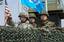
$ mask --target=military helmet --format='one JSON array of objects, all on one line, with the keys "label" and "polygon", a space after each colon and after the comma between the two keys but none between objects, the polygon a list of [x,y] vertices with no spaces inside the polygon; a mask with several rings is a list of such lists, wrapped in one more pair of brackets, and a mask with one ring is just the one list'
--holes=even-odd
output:
[{"label": "military helmet", "polygon": [[50,15],[45,13],[44,13],[42,14],[41,15],[41,16],[44,15],[48,17]]},{"label": "military helmet", "polygon": [[24,13],[20,13],[18,17],[24,17],[28,18],[30,16],[28,14]]},{"label": "military helmet", "polygon": [[30,17],[32,17],[36,18],[36,15],[34,13],[30,13],[29,16]]}]

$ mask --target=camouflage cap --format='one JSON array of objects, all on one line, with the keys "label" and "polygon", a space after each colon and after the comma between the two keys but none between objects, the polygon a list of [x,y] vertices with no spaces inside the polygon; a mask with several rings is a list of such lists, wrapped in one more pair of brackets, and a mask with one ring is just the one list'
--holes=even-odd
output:
[{"label": "camouflage cap", "polygon": [[29,16],[30,17],[35,17],[36,19],[36,15],[34,13],[30,13]]},{"label": "camouflage cap", "polygon": [[43,13],[42,15],[41,13],[41,17],[43,15],[49,16],[49,14]]},{"label": "camouflage cap", "polygon": [[25,13],[24,13],[20,13],[18,17],[27,17],[28,19],[29,15]]}]

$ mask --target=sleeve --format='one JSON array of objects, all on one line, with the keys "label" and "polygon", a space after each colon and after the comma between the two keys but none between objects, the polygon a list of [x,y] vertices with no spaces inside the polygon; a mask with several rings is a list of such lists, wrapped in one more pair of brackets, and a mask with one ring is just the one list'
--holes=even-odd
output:
[{"label": "sleeve", "polygon": [[15,26],[14,21],[13,23],[12,18],[9,17],[7,21],[7,24],[10,26]]},{"label": "sleeve", "polygon": [[54,22],[49,22],[48,25],[50,27],[55,27],[56,26]]}]

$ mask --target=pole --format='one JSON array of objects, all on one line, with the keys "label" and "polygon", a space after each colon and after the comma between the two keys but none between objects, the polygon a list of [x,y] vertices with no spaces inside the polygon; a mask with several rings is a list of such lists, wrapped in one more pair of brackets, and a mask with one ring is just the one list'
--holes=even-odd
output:
[{"label": "pole", "polygon": [[48,13],[48,2],[49,1],[45,0],[45,6],[47,15]]},{"label": "pole", "polygon": [[[7,21],[6,23],[7,20],[6,17],[6,13],[4,13],[5,17],[4,22],[5,20],[5,27],[6,25]],[[7,5],[8,5],[6,0],[4,0],[5,4],[5,9]]]}]

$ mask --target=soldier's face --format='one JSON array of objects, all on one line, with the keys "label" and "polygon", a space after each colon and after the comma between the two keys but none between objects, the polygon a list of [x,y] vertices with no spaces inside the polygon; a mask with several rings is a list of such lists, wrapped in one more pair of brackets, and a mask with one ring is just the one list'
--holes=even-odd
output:
[{"label": "soldier's face", "polygon": [[42,21],[46,21],[48,18],[46,15],[42,15],[41,18]]},{"label": "soldier's face", "polygon": [[26,17],[22,17],[20,18],[21,22],[26,22],[27,18],[26,20]]},{"label": "soldier's face", "polygon": [[35,23],[35,19],[34,18],[30,18],[29,20],[31,23]]}]

